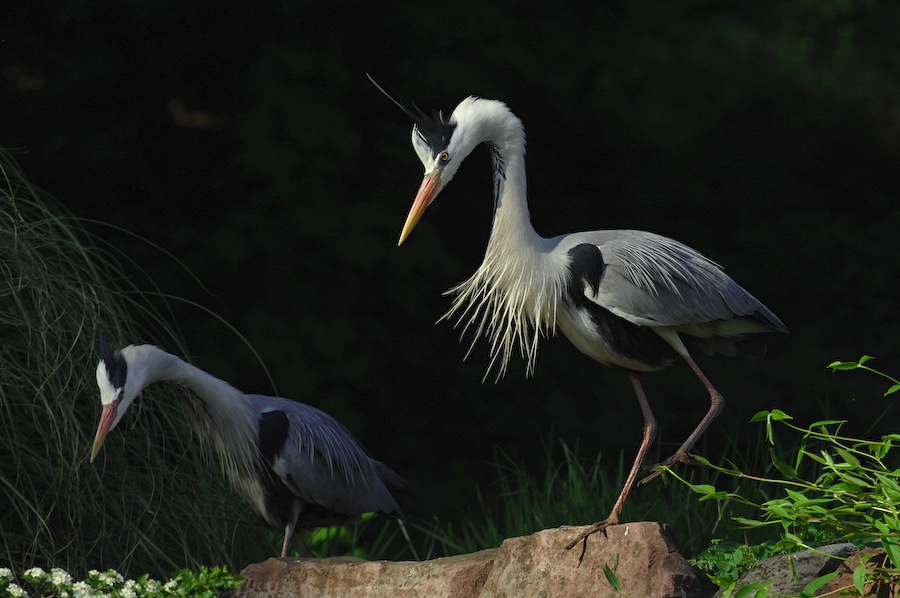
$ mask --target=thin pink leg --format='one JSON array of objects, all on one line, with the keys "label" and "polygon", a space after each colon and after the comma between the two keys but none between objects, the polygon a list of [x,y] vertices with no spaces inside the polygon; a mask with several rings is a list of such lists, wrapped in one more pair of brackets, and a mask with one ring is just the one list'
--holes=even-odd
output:
[{"label": "thin pink leg", "polygon": [[617,524],[626,500],[633,486],[648,451],[655,437],[657,429],[657,423],[647,400],[639,378],[635,372],[628,372],[644,417],[643,438],[637,454],[620,494],[613,506],[611,511],[607,518],[588,527],[578,538],[566,545],[565,549],[569,550],[580,542],[586,541],[587,537],[612,525]]},{"label": "thin pink leg", "polygon": [[[692,462],[688,454],[705,431],[724,409],[724,401],[722,396],[714,387],[693,359],[687,354],[683,354],[684,358],[696,375],[706,387],[710,395],[711,403],[709,410],[695,429],[673,455],[655,467],[670,466],[680,463],[685,464]],[[662,471],[658,469],[641,480],[639,484],[644,484],[660,475]]]}]

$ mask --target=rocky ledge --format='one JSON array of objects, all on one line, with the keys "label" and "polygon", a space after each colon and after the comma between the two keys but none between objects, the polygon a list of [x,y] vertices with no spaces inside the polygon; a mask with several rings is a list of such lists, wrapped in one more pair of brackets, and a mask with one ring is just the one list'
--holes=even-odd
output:
[{"label": "rocky ledge", "polygon": [[370,598],[439,597],[466,598],[548,596],[576,596],[609,597],[634,596],[668,598],[710,596],[715,588],[680,555],[667,527],[657,522],[639,522],[613,526],[567,551],[563,548],[583,531],[583,526],[544,530],[528,536],[506,539],[499,548],[463,555],[416,562],[365,561],[348,557],[317,559],[272,559],[245,568],[242,572],[245,582],[232,596],[245,598],[293,596],[308,598]]}]

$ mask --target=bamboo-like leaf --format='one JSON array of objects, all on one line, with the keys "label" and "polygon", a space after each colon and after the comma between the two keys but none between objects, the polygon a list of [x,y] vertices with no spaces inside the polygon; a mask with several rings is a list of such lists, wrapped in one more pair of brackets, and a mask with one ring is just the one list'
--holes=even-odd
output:
[{"label": "bamboo-like leaf", "polygon": [[615,572],[618,567],[619,557],[617,553],[615,562],[613,568],[610,568],[608,564],[604,564],[603,570],[606,578],[612,587],[617,592],[621,592],[621,584],[617,577]]},{"label": "bamboo-like leaf", "polygon": [[865,586],[867,570],[865,564],[861,564],[855,568],[853,572],[853,584],[860,596],[865,595]]},{"label": "bamboo-like leaf", "polygon": [[770,412],[766,410],[762,410],[764,411],[759,411],[751,417],[750,422],[755,423],[765,421],[768,419]]},{"label": "bamboo-like leaf", "polygon": [[858,369],[860,366],[860,364],[856,362],[847,362],[835,361],[828,365],[827,368],[837,371],[840,370],[849,370]]},{"label": "bamboo-like leaf", "polygon": [[836,450],[840,456],[844,459],[844,461],[854,468],[858,468],[860,466],[860,462],[857,457],[845,449],[840,447],[836,447]]},{"label": "bamboo-like leaf", "polygon": [[900,546],[894,534],[896,534],[896,529],[891,534],[883,538],[881,543],[889,558],[893,567],[895,568],[900,567]]},{"label": "bamboo-like leaf", "polygon": [[823,575],[813,580],[806,585],[802,591],[802,595],[807,596],[813,596],[817,590],[824,586],[838,575],[839,571],[833,571],[833,572]]},{"label": "bamboo-like leaf", "polygon": [[770,450],[770,457],[772,462],[787,479],[792,480],[797,478],[797,471],[789,464],[780,459],[771,447]]},{"label": "bamboo-like leaf", "polygon": [[747,598],[751,596],[754,598],[765,598],[769,595],[768,588],[768,584],[755,583],[743,587],[736,593],[734,598]]}]

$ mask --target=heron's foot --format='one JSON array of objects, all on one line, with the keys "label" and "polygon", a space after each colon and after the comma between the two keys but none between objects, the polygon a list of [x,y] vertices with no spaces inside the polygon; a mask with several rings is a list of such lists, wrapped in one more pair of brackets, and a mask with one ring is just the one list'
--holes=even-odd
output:
[{"label": "heron's foot", "polygon": [[606,536],[606,528],[612,525],[616,525],[618,522],[618,515],[611,514],[606,520],[595,523],[589,526],[577,537],[565,546],[566,551],[570,550],[579,543],[583,543],[582,553],[579,559],[579,563],[583,560],[585,549],[586,551],[586,542],[588,537],[596,533],[601,532]]},{"label": "heron's foot", "polygon": [[696,465],[698,463],[690,457],[685,451],[679,448],[673,455],[661,462],[649,468],[654,470],[647,476],[640,480],[639,485],[642,485],[654,479],[663,473],[665,467],[672,467],[678,464],[683,464],[688,465],[692,464]]}]

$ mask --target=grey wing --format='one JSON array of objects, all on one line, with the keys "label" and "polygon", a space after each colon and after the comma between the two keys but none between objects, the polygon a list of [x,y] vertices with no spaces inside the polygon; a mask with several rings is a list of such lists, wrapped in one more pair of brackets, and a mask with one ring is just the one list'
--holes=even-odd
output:
[{"label": "grey wing", "polygon": [[[588,298],[620,317],[639,325],[648,326],[677,326],[726,320],[746,316],[756,319],[766,328],[786,332],[786,327],[770,310],[728,276],[719,265],[688,246],[663,236],[641,231],[601,231],[593,238],[602,255],[604,269],[597,288],[585,290]],[[587,234],[583,242],[590,242]]]},{"label": "grey wing", "polygon": [[260,412],[280,410],[289,418],[288,434],[281,451],[271,461],[272,468],[294,495],[302,500],[341,514],[354,515],[373,511],[402,517],[402,512],[390,489],[393,484],[405,484],[399,476],[379,462],[371,458],[358,440],[337,420],[314,407],[285,399],[256,396],[266,401]]}]

